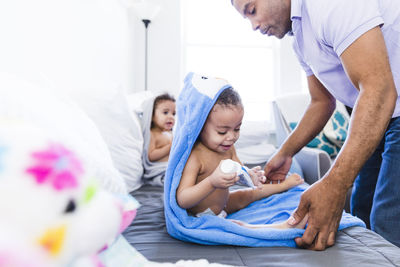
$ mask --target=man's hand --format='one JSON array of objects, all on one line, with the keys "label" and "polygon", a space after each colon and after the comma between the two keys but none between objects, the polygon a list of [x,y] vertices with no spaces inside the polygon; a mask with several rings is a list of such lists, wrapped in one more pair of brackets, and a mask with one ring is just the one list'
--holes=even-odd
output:
[{"label": "man's hand", "polygon": [[337,231],[343,211],[347,191],[346,187],[338,183],[336,183],[329,177],[327,177],[315,183],[302,194],[299,206],[292,215],[294,220],[289,224],[295,225],[302,221],[302,220],[308,213],[308,225],[303,236],[295,239],[296,243],[299,247],[314,250],[323,250],[334,245]]},{"label": "man's hand", "polygon": [[292,162],[292,157],[288,156],[281,155],[279,151],[275,154],[274,154],[264,167],[264,174],[266,178],[266,183],[271,183],[269,182],[276,183],[285,180],[287,174],[291,166]]}]

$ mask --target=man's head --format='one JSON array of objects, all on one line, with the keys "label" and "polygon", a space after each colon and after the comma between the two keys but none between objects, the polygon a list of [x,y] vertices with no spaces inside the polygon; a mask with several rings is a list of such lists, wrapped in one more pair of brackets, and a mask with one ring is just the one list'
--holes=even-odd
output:
[{"label": "man's head", "polygon": [[232,4],[241,15],[245,18],[249,19],[252,25],[253,30],[259,30],[262,34],[266,34],[269,36],[273,35],[280,39],[284,37],[291,29],[290,8],[291,10],[291,0],[231,0]]}]

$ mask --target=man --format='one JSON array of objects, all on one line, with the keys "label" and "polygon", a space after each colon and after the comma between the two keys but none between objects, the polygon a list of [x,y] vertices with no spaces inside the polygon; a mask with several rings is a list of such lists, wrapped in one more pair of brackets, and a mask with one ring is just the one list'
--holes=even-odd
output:
[{"label": "man", "polygon": [[250,20],[253,29],[270,36],[281,38],[288,34],[293,35],[293,47],[306,74],[311,98],[311,102],[300,123],[265,167],[265,173],[270,180],[282,180],[289,169],[293,156],[317,134],[321,131],[335,108],[335,98],[353,108],[348,137],[333,165],[324,177],[304,192],[298,207],[292,216],[292,224],[297,224],[308,212],[309,216],[308,226],[302,237],[295,239],[298,246],[315,250],[323,250],[327,247],[334,245],[338,226],[341,217],[347,191],[354,183],[351,204],[352,213],[365,221],[368,226],[394,244],[400,247],[400,231],[398,224],[400,217],[400,154],[400,104],[397,91],[400,87],[400,1],[392,0],[231,0],[233,5],[241,15]]}]

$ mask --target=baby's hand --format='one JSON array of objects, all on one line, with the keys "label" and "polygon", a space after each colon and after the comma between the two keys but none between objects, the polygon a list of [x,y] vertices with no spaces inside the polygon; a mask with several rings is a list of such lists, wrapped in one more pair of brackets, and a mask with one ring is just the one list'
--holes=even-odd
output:
[{"label": "baby's hand", "polygon": [[262,187],[266,180],[266,178],[264,175],[264,171],[263,169],[262,171],[260,166],[256,166],[251,169],[248,170],[249,175],[250,175],[255,186],[259,187],[260,188]]},{"label": "baby's hand", "polygon": [[220,188],[224,189],[229,187],[235,184],[239,179],[239,178],[235,172],[233,173],[226,173],[222,172],[220,167],[221,163],[218,166],[208,178],[213,186],[216,188]]}]

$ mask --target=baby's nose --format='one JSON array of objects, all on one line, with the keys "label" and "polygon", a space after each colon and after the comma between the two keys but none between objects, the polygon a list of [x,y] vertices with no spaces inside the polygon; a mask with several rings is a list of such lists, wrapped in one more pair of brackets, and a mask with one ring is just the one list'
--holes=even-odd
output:
[{"label": "baby's nose", "polygon": [[227,135],[227,140],[229,140],[229,141],[237,139],[237,135],[233,132],[229,132]]}]

